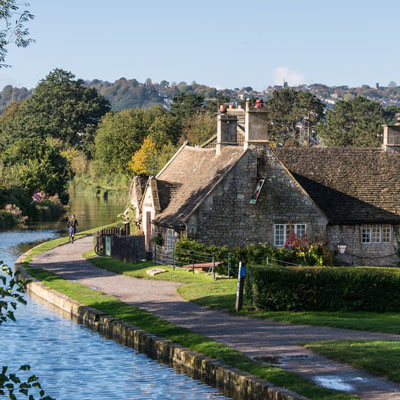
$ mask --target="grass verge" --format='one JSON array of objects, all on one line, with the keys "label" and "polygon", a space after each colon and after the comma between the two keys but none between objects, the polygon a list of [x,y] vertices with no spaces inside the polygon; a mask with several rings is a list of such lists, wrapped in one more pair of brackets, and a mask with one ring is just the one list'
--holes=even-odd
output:
[{"label": "grass verge", "polygon": [[[97,257],[89,260],[99,267],[117,273],[134,277],[179,282],[185,284],[178,289],[179,294],[186,299],[202,306],[221,308],[233,312],[235,305],[237,279],[222,279],[212,281],[211,277],[204,274],[194,274],[178,269],[173,270],[171,266],[163,266],[168,272],[151,277],[146,274],[146,270],[156,265],[150,262],[134,264],[130,263],[124,263],[115,259],[104,257]],[[380,332],[400,334],[400,314],[396,313],[346,312],[270,312],[251,309],[245,304],[240,314],[245,316],[298,324],[305,324],[317,326],[325,326],[348,329]]]},{"label": "grass verge", "polygon": [[304,344],[306,348],[324,355],[332,359],[347,363],[356,368],[364,369],[373,374],[384,377],[395,382],[400,383],[400,372],[399,368],[400,362],[400,341],[330,341],[328,342],[316,342]]},{"label": "grass verge", "polygon": [[[192,332],[188,329],[179,327],[148,312],[124,303],[113,297],[80,284],[63,279],[52,273],[39,269],[29,268],[29,263],[25,261],[24,266],[30,274],[51,288],[72,298],[83,304],[94,308],[118,319],[132,324],[146,331],[186,347],[194,351],[221,361],[232,367],[240,369],[260,378],[265,379],[278,386],[284,387],[311,399],[322,400],[346,400],[359,399],[359,397],[320,387],[312,384],[303,378],[293,373],[254,361],[232,348],[209,338]],[[179,281],[183,279],[196,279],[200,282],[205,283],[211,278],[205,275],[189,274],[184,271],[172,271],[169,279]],[[59,240],[46,243],[37,248],[35,255],[60,245]],[[145,263],[131,272],[141,277],[152,263]],[[226,281],[225,284],[231,285],[236,283],[231,281]],[[159,274],[154,279],[162,279]]]}]

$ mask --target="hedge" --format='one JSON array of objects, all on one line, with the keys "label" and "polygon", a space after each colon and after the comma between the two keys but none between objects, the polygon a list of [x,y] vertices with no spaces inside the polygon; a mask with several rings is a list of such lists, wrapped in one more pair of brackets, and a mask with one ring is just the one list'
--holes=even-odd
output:
[{"label": "hedge", "polygon": [[319,243],[315,243],[304,246],[294,248],[290,250],[283,247],[278,248],[265,244],[252,244],[242,247],[213,246],[215,245],[208,246],[195,240],[184,237],[177,241],[175,246],[176,262],[184,264],[191,264],[194,255],[194,259],[198,258],[199,262],[205,257],[212,257],[213,254],[216,261],[223,261],[225,269],[228,263],[228,253],[231,261],[231,272],[237,274],[238,265],[240,261],[245,265],[252,265],[259,264],[263,265],[267,264],[267,259],[271,260],[274,259],[295,264],[308,265],[308,266],[317,265],[332,265],[333,261],[333,255],[325,246]]},{"label": "hedge", "polygon": [[249,304],[259,309],[271,311],[359,311],[382,312],[400,312],[400,270],[394,268],[372,267],[290,267],[268,266],[250,266],[248,271],[245,283],[245,296]]}]

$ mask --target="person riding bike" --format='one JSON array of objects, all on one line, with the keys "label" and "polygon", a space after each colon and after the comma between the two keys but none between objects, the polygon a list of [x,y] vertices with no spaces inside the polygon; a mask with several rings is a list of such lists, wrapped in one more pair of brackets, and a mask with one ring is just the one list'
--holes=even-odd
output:
[{"label": "person riding bike", "polygon": [[70,243],[72,243],[74,242],[74,238],[76,231],[76,227],[78,226],[78,222],[73,213],[71,216],[71,219],[67,222],[67,226],[69,230],[69,239]]}]

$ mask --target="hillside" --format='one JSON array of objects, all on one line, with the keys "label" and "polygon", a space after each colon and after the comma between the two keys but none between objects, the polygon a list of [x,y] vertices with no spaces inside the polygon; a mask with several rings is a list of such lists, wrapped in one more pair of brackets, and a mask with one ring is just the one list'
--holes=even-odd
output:
[{"label": "hillside", "polygon": [[[99,93],[109,100],[112,106],[112,110],[117,112],[129,108],[148,108],[158,104],[168,107],[172,104],[172,99],[180,92],[194,92],[208,98],[214,98],[218,95],[229,97],[234,102],[240,102],[249,97],[259,97],[265,100],[271,97],[273,91],[290,86],[271,86],[263,91],[256,91],[249,87],[221,90],[194,82],[190,84],[183,82],[178,83],[163,81],[159,83],[154,83],[148,78],[144,84],[135,79],[120,78],[114,82],[103,81],[96,79],[86,82],[86,85],[97,89]],[[290,87],[296,90],[307,91],[314,94],[329,108],[333,107],[339,100],[347,100],[357,96],[363,96],[380,103],[383,107],[400,106],[400,86],[381,86],[377,84],[373,88],[367,85],[353,88],[346,86],[328,86],[321,84],[313,84],[294,87]],[[7,85],[0,92],[0,113],[10,102],[24,100],[33,91],[25,88],[19,88]]]}]

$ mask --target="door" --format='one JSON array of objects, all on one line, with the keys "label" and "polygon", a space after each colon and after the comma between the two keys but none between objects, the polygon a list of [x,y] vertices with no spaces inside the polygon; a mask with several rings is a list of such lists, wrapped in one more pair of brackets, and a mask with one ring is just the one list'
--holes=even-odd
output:
[{"label": "door", "polygon": [[146,211],[146,251],[149,252],[151,251],[150,240],[151,242],[151,211]]}]

